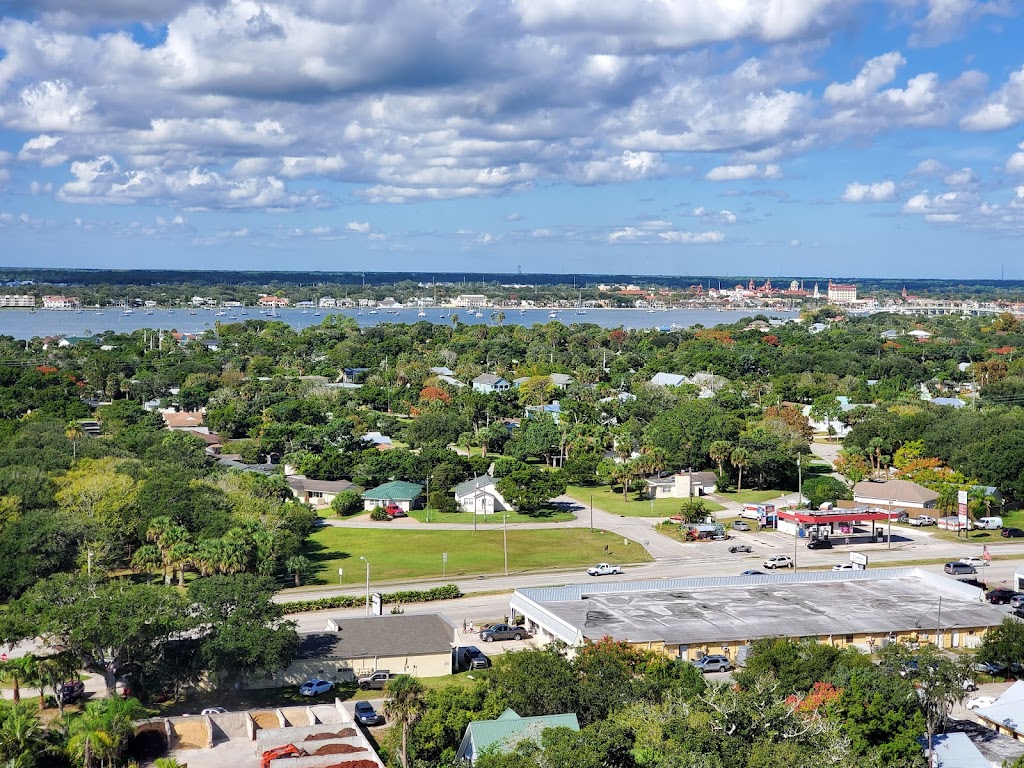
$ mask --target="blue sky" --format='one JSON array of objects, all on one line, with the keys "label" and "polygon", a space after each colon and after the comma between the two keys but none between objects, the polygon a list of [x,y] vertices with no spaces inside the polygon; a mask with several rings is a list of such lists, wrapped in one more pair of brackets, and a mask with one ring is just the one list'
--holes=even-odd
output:
[{"label": "blue sky", "polygon": [[249,2],[239,0],[0,0],[0,255],[4,265],[35,266],[459,271],[598,272],[997,278],[1024,278],[1018,243],[1024,224],[1024,10],[1012,0],[379,0]]}]

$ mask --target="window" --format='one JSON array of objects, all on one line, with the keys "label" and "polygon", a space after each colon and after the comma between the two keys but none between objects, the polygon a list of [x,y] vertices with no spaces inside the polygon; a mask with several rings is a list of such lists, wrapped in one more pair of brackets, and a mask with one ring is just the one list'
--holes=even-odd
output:
[{"label": "window", "polygon": [[852,635],[846,635],[845,638],[845,642],[848,643],[853,643],[854,641],[854,635],[850,634]]}]

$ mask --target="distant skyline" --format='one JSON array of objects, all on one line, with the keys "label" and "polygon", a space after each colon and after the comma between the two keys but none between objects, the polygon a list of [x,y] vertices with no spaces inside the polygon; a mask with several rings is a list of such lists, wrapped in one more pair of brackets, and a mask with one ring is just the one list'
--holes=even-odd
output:
[{"label": "distant skyline", "polygon": [[1024,4],[1007,0],[460,0],[241,1],[0,0],[0,264],[44,267],[514,272],[670,274],[819,274],[852,277],[1022,279],[1020,242],[1024,223]]}]

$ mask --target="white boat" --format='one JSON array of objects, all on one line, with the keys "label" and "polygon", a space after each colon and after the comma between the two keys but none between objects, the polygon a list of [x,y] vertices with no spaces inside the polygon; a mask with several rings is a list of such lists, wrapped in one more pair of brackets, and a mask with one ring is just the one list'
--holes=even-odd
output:
[{"label": "white boat", "polygon": [[303,309],[301,312],[301,314],[306,315],[304,314],[309,314],[308,311],[309,310]]},{"label": "white boat", "polygon": [[370,315],[374,315],[378,314],[378,311],[376,310],[370,310],[369,313]]},{"label": "white boat", "polygon": [[421,310],[418,311],[417,316],[418,317],[426,317],[426,315],[425,311],[421,309]]},{"label": "white boat", "polygon": [[226,311],[222,310],[217,312],[216,311],[215,316],[221,317],[219,316],[226,316],[228,313]]},{"label": "white boat", "polygon": [[189,311],[188,313],[189,315],[194,316],[198,314],[198,312],[196,311]]},{"label": "white boat", "polygon": [[522,316],[526,315],[526,310],[520,310],[518,314]]},{"label": "white boat", "polygon": [[548,315],[549,318],[557,318],[557,311],[550,311]]},{"label": "white boat", "polygon": [[321,316],[321,312],[317,311],[314,314],[315,317],[317,317]]},{"label": "white boat", "polygon": [[474,317],[478,318],[482,318],[483,317],[483,313],[478,311],[474,315]]},{"label": "white boat", "polygon": [[361,316],[364,314],[363,311],[360,310],[356,312],[356,316]]},{"label": "white boat", "polygon": [[130,309],[125,309],[121,314],[124,316],[133,315],[134,311]]}]

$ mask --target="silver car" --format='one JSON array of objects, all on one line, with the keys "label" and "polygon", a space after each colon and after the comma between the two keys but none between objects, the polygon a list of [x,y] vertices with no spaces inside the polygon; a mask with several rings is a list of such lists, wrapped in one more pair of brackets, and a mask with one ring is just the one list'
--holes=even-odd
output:
[{"label": "silver car", "polygon": [[710,655],[691,662],[701,673],[718,672],[730,671],[733,667],[731,662],[726,656],[718,655]]}]

